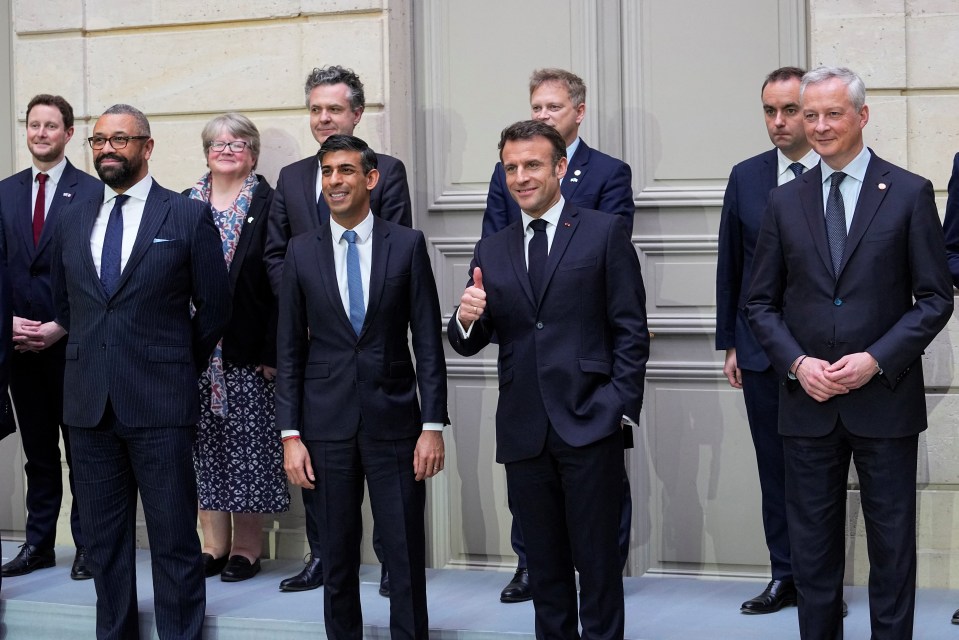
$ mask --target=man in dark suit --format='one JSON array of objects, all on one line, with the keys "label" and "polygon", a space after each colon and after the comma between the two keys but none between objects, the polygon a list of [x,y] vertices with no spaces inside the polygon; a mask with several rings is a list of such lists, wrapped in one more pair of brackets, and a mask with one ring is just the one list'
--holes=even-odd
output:
[{"label": "man in dark suit", "polygon": [[918,435],[927,425],[921,358],[923,350],[946,324],[954,305],[942,231],[930,182],[881,159],[863,145],[862,129],[870,119],[862,79],[847,68],[820,68],[805,74],[801,87],[801,105],[807,138],[823,160],[818,167],[772,192],[757,244],[747,314],[754,333],[780,377],[779,431],[784,436],[787,517],[799,611],[800,637],[821,640],[842,637],[842,587],[845,559],[844,531],[847,475],[851,456],[855,461],[868,540],[872,637],[878,640],[912,638],[916,567],[916,476]]},{"label": "man in dark suit", "polygon": [[[631,226],[635,209],[631,184],[631,169],[626,163],[589,147],[579,136],[579,127],[585,116],[586,106],[586,87],[582,79],[569,71],[553,68],[535,70],[529,79],[531,119],[542,121],[557,129],[567,145],[568,172],[561,182],[561,191],[564,198],[578,206],[624,216]],[[484,212],[482,234],[484,238],[520,219],[520,208],[509,193],[502,162],[496,164],[490,182],[486,208]]]},{"label": "man in dark suit", "polygon": [[[626,163],[591,148],[579,137],[579,127],[585,115],[586,86],[582,79],[569,71],[553,68],[544,68],[533,71],[529,82],[531,119],[542,121],[558,131],[565,141],[568,163],[566,175],[561,181],[561,192],[564,198],[578,206],[624,216],[631,230],[635,208],[632,195],[630,167]],[[483,219],[482,237],[487,237],[521,218],[520,206],[509,193],[503,165],[500,161],[495,167],[490,183],[486,208]],[[511,545],[518,558],[516,573],[500,594],[500,601],[506,603],[529,601],[531,596],[525,547],[522,531],[514,514],[511,530]],[[632,506],[628,474],[623,466],[623,503],[619,528],[622,563],[627,561],[632,514]],[[623,430],[625,447],[633,447],[631,428]],[[513,511],[512,499],[508,498],[509,508]]]},{"label": "man in dark suit", "polygon": [[[440,307],[423,234],[372,215],[369,195],[378,182],[377,156],[361,139],[336,134],[325,141],[319,152],[323,190],[331,217],[315,231],[291,240],[284,267],[278,336],[277,424],[284,442],[284,465],[292,483],[308,489],[317,515],[325,577],[325,629],[329,638],[358,638],[363,635],[358,576],[362,530],[361,507],[366,479],[374,517],[381,529],[381,543],[390,572],[391,637],[428,638],[425,578],[425,480],[442,470],[444,459],[443,426],[447,423],[445,358],[442,344]],[[412,355],[407,334],[412,334]]]},{"label": "man in dark suit", "polygon": [[19,553],[0,570],[5,577],[24,575],[55,564],[54,544],[63,491],[61,453],[58,443],[62,432],[73,500],[70,521],[76,552],[70,575],[74,580],[92,577],[85,560],[85,550],[74,486],[74,479],[68,430],[61,427],[64,354],[63,330],[53,321],[55,313],[50,285],[50,263],[53,251],[52,241],[61,211],[66,205],[102,192],[102,183],[74,167],[63,153],[74,132],[72,106],[61,96],[41,94],[32,98],[27,107],[27,145],[33,160],[33,166],[0,182],[0,251],[4,251],[10,281],[12,285],[14,351],[9,358],[12,369],[11,389],[19,422],[26,464],[26,540]]},{"label": "man in dark suit", "polygon": [[[279,295],[287,245],[292,237],[320,227],[329,220],[330,210],[322,195],[321,175],[318,157],[314,154],[283,168],[279,176],[269,216],[266,246],[264,255],[271,284],[275,293]],[[305,83],[306,105],[309,110],[311,133],[321,146],[329,136],[336,134],[351,135],[362,117],[365,106],[364,87],[358,76],[350,69],[334,65],[312,70]],[[411,203],[405,168],[400,160],[384,154],[377,154],[378,180],[370,195],[370,208],[375,216],[408,227],[412,225]],[[318,515],[311,512],[314,501],[306,488],[302,493],[306,515],[306,530],[310,551],[305,567],[299,574],[280,582],[280,591],[302,591],[316,588],[324,584],[318,533],[312,524],[318,521]],[[388,573],[384,564],[381,574],[380,594],[389,596]],[[379,540],[378,530],[374,525],[373,542],[378,558],[383,561]]]},{"label": "man in dark suit", "polygon": [[77,493],[97,595],[97,638],[138,638],[135,562],[135,522],[138,490],[150,540],[157,630],[161,638],[200,639],[205,609],[205,587],[200,545],[196,530],[197,502],[192,450],[199,410],[198,379],[230,316],[230,288],[220,240],[208,206],[158,186],[149,173],[148,164],[154,145],[147,119],[139,110],[123,104],[110,107],[97,121],[90,139],[97,171],[106,186],[100,194],[66,209],[58,225],[53,266],[53,285],[58,324],[68,332],[64,386],[64,416],[73,444]]},{"label": "man in dark suit", "polygon": [[[959,152],[954,157],[953,169],[948,184],[948,195],[943,223],[948,263],[954,286],[959,286]],[[959,610],[955,610],[951,620],[952,624],[959,624]]]},{"label": "man in dark suit", "polygon": [[[9,396],[7,392],[9,380],[10,362],[10,354],[12,350],[12,300],[10,283],[5,261],[0,253],[0,440],[15,432],[15,425],[10,404]],[[2,585],[2,572],[0,572],[0,585]]]},{"label": "man in dark suit", "polygon": [[749,425],[756,454],[762,498],[763,527],[771,564],[772,578],[764,591],[741,605],[741,613],[754,614],[772,613],[797,602],[791,566],[785,502],[785,477],[782,439],[778,431],[778,410],[779,378],[748,326],[744,308],[752,276],[754,251],[770,191],[818,165],[819,157],[807,141],[800,106],[799,89],[804,70],[794,67],[783,67],[770,73],[762,84],[761,95],[766,127],[774,148],[733,166],[725,192],[719,237],[717,272],[716,349],[725,349],[724,374],[732,387],[743,391]]},{"label": "man in dark suit", "polygon": [[[579,622],[587,638],[622,638],[624,627],[622,568],[618,537],[622,500],[623,424],[639,420],[649,342],[645,312],[645,294],[640,267],[626,220],[565,202],[559,184],[566,173],[566,143],[557,130],[540,121],[525,121],[504,129],[499,147],[509,190],[522,210],[522,219],[477,243],[470,269],[471,278],[447,330],[450,343],[459,354],[470,357],[488,345],[494,332],[498,339],[499,401],[497,411],[497,461],[505,465],[513,502],[525,539],[538,638],[577,638]],[[575,573],[579,571],[579,617]]]}]

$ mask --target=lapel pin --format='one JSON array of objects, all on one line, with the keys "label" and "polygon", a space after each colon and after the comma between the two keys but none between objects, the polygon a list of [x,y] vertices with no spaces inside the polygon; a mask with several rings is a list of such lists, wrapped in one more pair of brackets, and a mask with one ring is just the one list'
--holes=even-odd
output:
[{"label": "lapel pin", "polygon": [[881,190],[885,190],[887,187],[888,186],[884,183],[880,183],[879,182],[878,187]]},{"label": "lapel pin", "polygon": [[564,226],[566,227],[570,227],[572,226],[570,222],[564,222]]},{"label": "lapel pin", "polygon": [[574,177],[570,179],[570,182],[578,182],[578,179]]},{"label": "lapel pin", "polygon": [[253,216],[249,216],[247,219],[247,223],[251,223],[254,221],[254,217]]},{"label": "lapel pin", "polygon": [[62,196],[67,198],[71,198],[73,194],[68,192],[64,192],[62,195]]},{"label": "lapel pin", "polygon": [[577,176],[581,175],[581,171],[580,169],[576,169],[574,172],[574,175]]}]

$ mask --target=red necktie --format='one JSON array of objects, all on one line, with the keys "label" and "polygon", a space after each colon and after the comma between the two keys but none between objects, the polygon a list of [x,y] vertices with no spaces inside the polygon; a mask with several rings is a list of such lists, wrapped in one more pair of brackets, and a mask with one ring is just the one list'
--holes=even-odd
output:
[{"label": "red necktie", "polygon": [[44,173],[39,173],[36,178],[39,184],[34,208],[33,219],[33,236],[35,247],[38,243],[43,229],[45,214],[45,185],[48,175]]}]

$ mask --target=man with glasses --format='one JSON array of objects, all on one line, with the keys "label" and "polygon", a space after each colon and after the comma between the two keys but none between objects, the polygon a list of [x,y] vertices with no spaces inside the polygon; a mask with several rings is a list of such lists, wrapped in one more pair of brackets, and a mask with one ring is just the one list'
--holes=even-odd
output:
[{"label": "man with glasses", "polygon": [[69,427],[76,462],[76,486],[97,596],[97,638],[139,638],[135,565],[135,532],[137,492],[141,499],[150,541],[157,631],[161,638],[200,639],[205,610],[205,587],[199,539],[196,531],[197,503],[192,453],[200,402],[197,381],[230,316],[230,289],[219,236],[208,206],[158,186],[147,169],[154,146],[146,116],[132,106],[120,104],[109,108],[97,121],[91,139],[95,168],[106,186],[95,196],[73,205],[62,218],[55,241],[53,284],[57,323],[68,332],[64,381],[64,421]]},{"label": "man with glasses", "polygon": [[[317,153],[282,168],[279,176],[270,212],[264,257],[274,294],[279,294],[287,245],[292,237],[319,227],[329,220],[330,210],[322,195],[322,178]],[[352,135],[364,112],[365,100],[363,83],[352,70],[334,65],[312,70],[305,83],[306,105],[309,110],[311,132],[320,146],[333,134]],[[375,216],[408,227],[412,226],[412,212],[405,167],[401,161],[391,156],[377,153],[379,180],[370,194],[370,209]],[[319,515],[312,512],[314,501],[310,497],[310,489],[303,489],[307,536],[310,549],[306,564],[300,573],[281,582],[279,590],[288,592],[311,590],[323,585],[319,533],[314,525]],[[380,596],[389,597],[388,573],[384,564],[381,571]],[[381,563],[383,558],[377,531],[374,525],[373,544]]]},{"label": "man with glasses", "polygon": [[[26,117],[27,146],[32,158],[32,166],[0,182],[0,248],[5,256],[12,292],[14,350],[10,358],[12,373],[10,389],[14,400],[26,462],[26,539],[18,554],[1,568],[3,577],[21,576],[56,564],[54,547],[63,491],[60,437],[62,433],[72,493],[74,481],[69,432],[61,426],[65,343],[63,329],[53,321],[55,315],[50,280],[53,239],[61,210],[70,203],[86,199],[103,189],[99,181],[73,166],[65,156],[65,149],[74,132],[73,107],[61,96],[39,94],[28,102]],[[70,575],[75,580],[91,578],[75,494],[69,519],[76,552]]]}]

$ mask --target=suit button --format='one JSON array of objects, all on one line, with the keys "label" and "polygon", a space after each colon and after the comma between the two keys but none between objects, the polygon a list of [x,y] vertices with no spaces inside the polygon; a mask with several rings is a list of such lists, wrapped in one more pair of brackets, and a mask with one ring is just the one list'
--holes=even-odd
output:
[{"label": "suit button", "polygon": [[541,321],[537,321],[535,325],[536,329],[540,329],[539,330],[543,329],[544,326],[542,322]]},{"label": "suit button", "polygon": [[840,307],[843,303],[843,300],[840,298],[838,297],[834,299],[833,304],[838,307],[839,305]]},{"label": "suit button", "polygon": [[356,348],[354,350],[356,354],[359,354],[361,351],[362,350],[358,347],[354,347]]},{"label": "suit button", "polygon": [[106,348],[107,348],[105,343],[104,343],[100,345],[101,350],[106,350]]},{"label": "suit button", "polygon": [[39,272],[35,271],[31,271],[30,274],[33,278],[39,277]]}]

